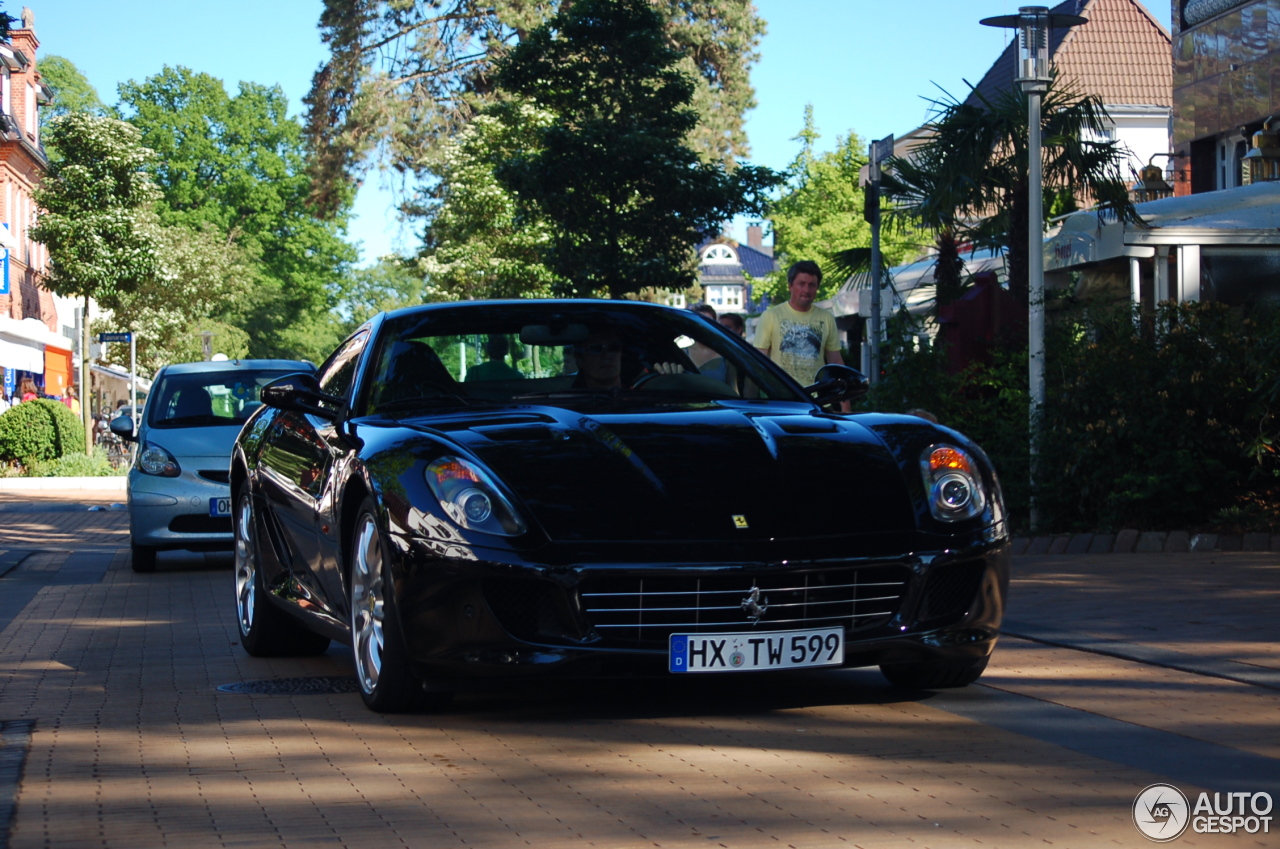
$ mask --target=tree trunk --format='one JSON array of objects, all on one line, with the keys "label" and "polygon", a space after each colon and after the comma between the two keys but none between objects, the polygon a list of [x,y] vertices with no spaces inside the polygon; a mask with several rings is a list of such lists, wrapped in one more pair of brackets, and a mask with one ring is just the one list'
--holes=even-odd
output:
[{"label": "tree trunk", "polygon": [[962,276],[963,272],[963,263],[960,255],[958,243],[953,230],[949,228],[938,231],[935,241],[937,256],[935,268],[935,298],[937,307],[943,307],[953,302],[963,294],[964,284]]}]

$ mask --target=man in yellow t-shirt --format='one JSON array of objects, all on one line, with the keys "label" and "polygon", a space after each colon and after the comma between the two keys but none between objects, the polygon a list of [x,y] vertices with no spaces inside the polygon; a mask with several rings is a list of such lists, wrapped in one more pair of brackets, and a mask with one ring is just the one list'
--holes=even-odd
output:
[{"label": "man in yellow t-shirt", "polygon": [[823,275],[816,262],[806,260],[792,264],[787,273],[789,300],[768,309],[759,320],[753,344],[804,386],[814,384],[817,370],[827,363],[843,364],[837,327],[832,313],[813,304]]}]

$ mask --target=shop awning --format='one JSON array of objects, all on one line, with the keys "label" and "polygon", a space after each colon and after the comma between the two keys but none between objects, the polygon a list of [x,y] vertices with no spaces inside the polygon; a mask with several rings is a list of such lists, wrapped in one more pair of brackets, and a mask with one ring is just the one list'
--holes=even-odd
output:
[{"label": "shop awning", "polygon": [[73,351],[73,343],[71,339],[48,329],[42,321],[34,318],[15,319],[5,316],[0,316],[0,339],[8,339],[12,341],[35,343],[65,351]]},{"label": "shop awning", "polygon": [[1045,240],[1045,271],[1065,270],[1123,257],[1151,257],[1157,246],[1198,245],[1280,245],[1280,183],[1268,182],[1236,188],[1163,199],[1135,205],[1143,224],[1126,224],[1106,218],[1091,210],[1074,213],[1063,219],[1057,231]]},{"label": "shop awning", "polygon": [[[905,304],[910,313],[919,314],[927,312],[934,298],[936,257],[931,256],[916,262],[894,267],[888,271],[893,288],[886,287],[882,293],[882,314],[890,314]],[[861,273],[850,278],[831,299],[817,302],[818,306],[832,311],[836,317],[851,315],[871,316],[870,273]],[[971,252],[963,251],[961,257],[965,267],[963,273],[966,277],[985,271],[1003,272],[1003,257],[987,249]]]},{"label": "shop awning", "polygon": [[45,361],[44,347],[29,342],[15,341],[0,337],[0,366],[10,369],[27,371],[38,374],[43,374]]},{"label": "shop awning", "polygon": [[[90,364],[92,373],[119,380],[126,382],[130,381],[131,377],[130,373],[125,369],[107,365]],[[152,380],[139,376],[137,380],[138,391],[147,392],[151,389]]]}]

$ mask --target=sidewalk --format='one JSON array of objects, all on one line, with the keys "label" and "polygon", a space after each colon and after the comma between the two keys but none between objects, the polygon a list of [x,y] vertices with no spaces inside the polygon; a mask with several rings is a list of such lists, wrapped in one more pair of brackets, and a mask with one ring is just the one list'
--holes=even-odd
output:
[{"label": "sidewalk", "polygon": [[[388,716],[369,713],[351,690],[225,690],[243,683],[351,682],[351,665],[343,647],[314,658],[251,658],[238,645],[229,567],[191,561],[137,576],[129,568],[125,511],[59,508],[48,495],[0,493],[0,574],[21,547],[27,553],[0,586],[0,848],[7,792],[13,819],[9,848],[211,846],[215,847],[596,845],[601,846],[917,846],[1140,845],[1128,807],[1141,787],[1170,779],[1186,790],[1269,790],[1280,773],[1280,619],[1280,559],[1269,553],[1015,556],[1006,633],[983,680],[966,689],[925,695],[891,690],[874,669],[818,673],[772,688],[756,680],[623,682],[615,688],[578,684],[462,698],[444,714]],[[1187,834],[1188,846],[1259,846],[1243,837]],[[25,767],[6,771],[4,753],[25,753]],[[71,504],[94,506],[82,491]]]},{"label": "sidewalk", "polygon": [[49,477],[45,478],[27,477],[0,478],[0,501],[20,501],[23,497],[56,498],[68,501],[98,501],[108,498],[117,501],[125,501],[127,489],[127,475],[96,477]]}]

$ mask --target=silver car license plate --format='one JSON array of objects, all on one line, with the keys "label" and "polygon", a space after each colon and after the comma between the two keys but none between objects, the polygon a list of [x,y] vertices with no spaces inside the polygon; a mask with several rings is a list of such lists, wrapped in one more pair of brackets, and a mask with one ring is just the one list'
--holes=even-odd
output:
[{"label": "silver car license plate", "polygon": [[669,670],[673,673],[704,672],[722,672],[805,668],[844,665],[844,628],[836,627],[823,629],[767,632],[694,634],[672,634],[669,641]]},{"label": "silver car license plate", "polygon": [[210,498],[209,511],[209,515],[215,517],[227,517],[231,515],[231,497],[214,497]]}]

